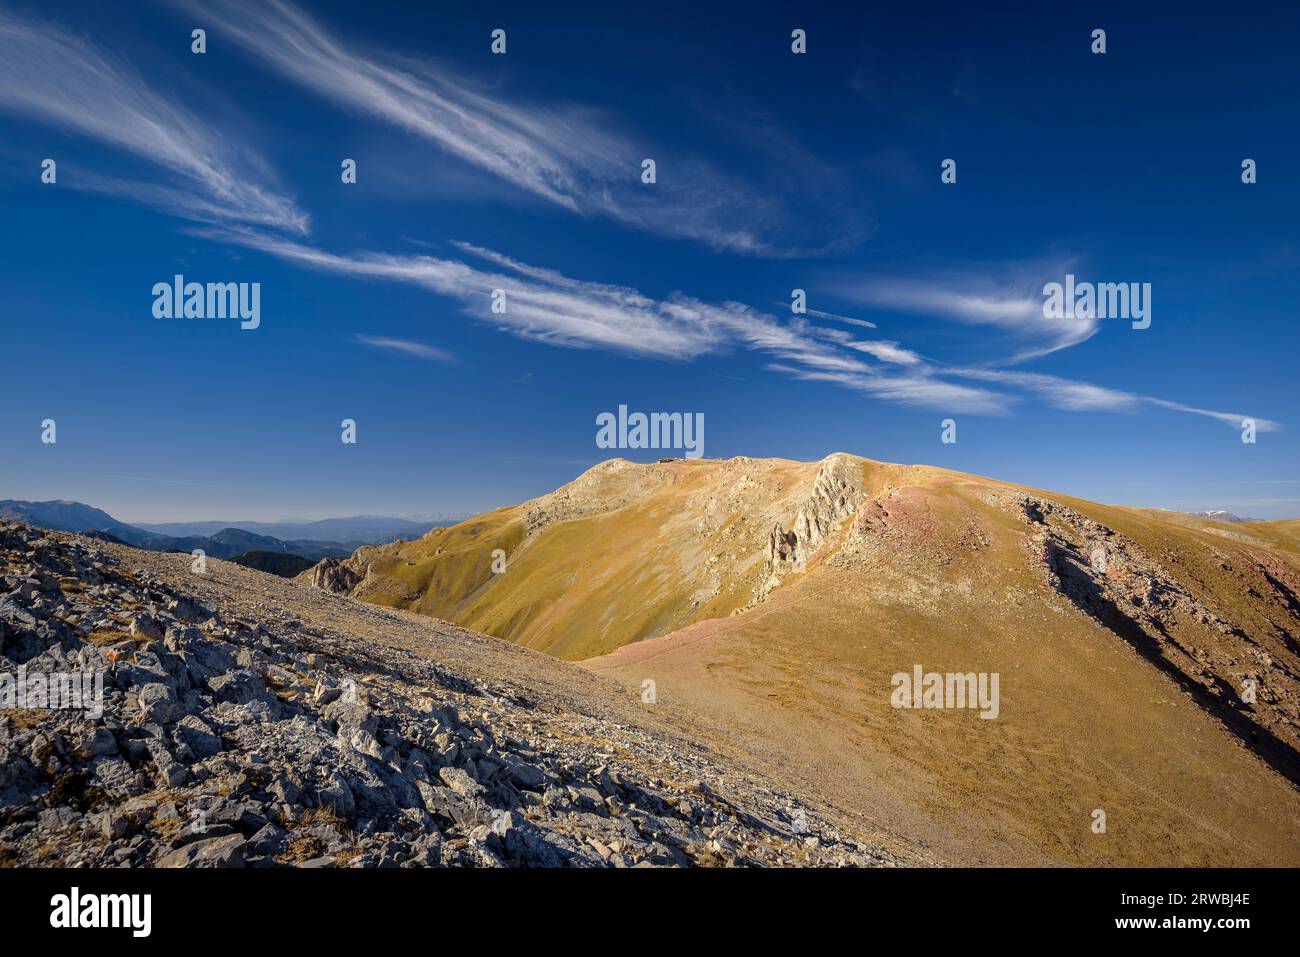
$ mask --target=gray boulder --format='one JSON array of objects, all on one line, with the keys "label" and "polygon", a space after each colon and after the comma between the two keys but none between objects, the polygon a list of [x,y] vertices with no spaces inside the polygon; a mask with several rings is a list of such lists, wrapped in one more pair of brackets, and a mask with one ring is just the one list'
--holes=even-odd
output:
[{"label": "gray boulder", "polygon": [[218,700],[240,705],[261,701],[268,698],[263,678],[255,672],[245,669],[238,669],[209,679],[208,686]]},{"label": "gray boulder", "polygon": [[176,721],[181,715],[181,709],[173,689],[162,683],[150,683],[141,688],[138,697],[138,704],[144,721],[149,723],[168,724]]},{"label": "gray boulder", "polygon": [[249,842],[242,835],[233,834],[222,837],[210,838],[193,842],[165,855],[157,861],[157,866],[163,868],[242,868],[245,864],[245,851]]},{"label": "gray boulder", "polygon": [[201,718],[191,714],[181,718],[177,724],[175,733],[182,739],[197,760],[204,760],[221,752],[222,748],[221,740]]}]

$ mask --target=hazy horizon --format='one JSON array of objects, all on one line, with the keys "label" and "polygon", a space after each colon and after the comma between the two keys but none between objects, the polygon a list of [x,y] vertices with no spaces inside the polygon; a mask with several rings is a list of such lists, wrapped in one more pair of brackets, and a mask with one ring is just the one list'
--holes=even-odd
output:
[{"label": "hazy horizon", "polygon": [[[183,524],[202,522],[223,522],[234,526],[251,523],[283,524],[315,522],[339,518],[377,517],[421,521],[463,520],[503,507],[512,506],[547,493],[575,478],[591,466],[576,469],[570,476],[549,487],[543,487],[514,501],[503,501],[476,507],[383,512],[360,506],[350,509],[345,505],[327,514],[282,513],[269,508],[246,508],[234,518],[226,518],[216,510],[206,513],[201,505],[188,506],[189,510],[165,513],[139,511],[131,504],[119,507],[78,496],[23,496],[0,491],[0,499],[35,501],[67,500],[80,502],[103,510],[119,521],[140,525]],[[1241,517],[1262,520],[1281,520],[1300,518],[1300,507],[1292,506],[1289,499],[1240,498],[1226,492],[1222,498],[1181,500],[1149,499],[1137,491],[1128,499],[1097,499],[1069,487],[1054,488],[1023,481],[1013,475],[973,472],[984,477],[1071,495],[1110,505],[1167,509],[1183,512],[1225,510]],[[1243,482],[1242,485],[1300,488],[1300,480],[1272,482]],[[653,462],[656,456],[646,456],[638,461]],[[901,464],[935,465],[931,461]],[[792,458],[788,456],[766,456],[778,458]],[[606,459],[592,461],[593,466]],[[839,449],[853,455],[860,453]]]}]

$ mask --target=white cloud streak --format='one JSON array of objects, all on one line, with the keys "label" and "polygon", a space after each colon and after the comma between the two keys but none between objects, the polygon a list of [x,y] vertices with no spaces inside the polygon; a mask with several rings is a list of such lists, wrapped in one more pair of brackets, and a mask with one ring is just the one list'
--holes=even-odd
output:
[{"label": "white cloud streak", "polygon": [[855,339],[852,334],[842,330],[824,328],[808,325],[808,329],[811,334],[833,341],[845,348],[871,355],[879,361],[906,366],[918,366],[923,363],[922,356],[901,346],[898,342],[887,340],[865,340]]},{"label": "white cloud streak", "polygon": [[237,43],[263,64],[307,90],[356,113],[397,127],[547,202],[581,215],[605,216],[634,227],[667,236],[692,239],[717,249],[756,254],[786,254],[768,239],[784,215],[775,199],[743,188],[703,162],[678,156],[658,155],[658,183],[641,184],[641,163],[648,152],[605,124],[591,110],[509,102],[452,77],[449,69],[349,43],[299,8],[283,0],[174,0],[180,7],[202,17],[211,35]]},{"label": "white cloud streak", "polygon": [[[785,323],[737,302],[707,303],[679,292],[658,300],[629,287],[574,279],[554,271],[521,263],[500,253],[464,243],[453,244],[468,257],[487,264],[487,269],[461,260],[422,255],[402,256],[368,253],[341,256],[289,240],[249,230],[207,230],[205,235],[248,246],[309,268],[362,278],[410,283],[459,301],[468,315],[524,338],[570,348],[587,348],[669,360],[689,360],[741,348],[765,353],[774,360],[772,368],[801,379],[828,382],[905,404],[992,414],[1004,411],[1013,399],[988,390],[939,381],[923,370],[888,376],[858,354],[861,350],[828,342],[806,323]],[[506,312],[498,314],[491,311],[492,292],[499,289],[506,293]]]},{"label": "white cloud streak", "polygon": [[[588,348],[669,360],[689,360],[744,347],[773,357],[765,368],[797,379],[835,384],[891,402],[947,412],[994,415],[1007,413],[1026,393],[1044,398],[1055,408],[1073,412],[1135,412],[1144,404],[1211,417],[1239,427],[1243,417],[1039,373],[936,366],[894,342],[857,340],[847,331],[817,327],[800,318],[787,324],[738,302],[707,303],[679,292],[658,300],[629,287],[574,279],[556,271],[520,262],[498,252],[466,243],[452,244],[468,257],[489,264],[488,270],[453,258],[365,253],[341,256],[256,230],[205,230],[210,237],[235,242],[314,269],[364,278],[408,282],[459,301],[467,314],[524,338],[571,348]],[[506,312],[497,314],[490,310],[494,289],[506,292]],[[1278,430],[1280,424],[1254,416],[1259,431]],[[1001,388],[994,389],[948,380],[975,379]],[[864,352],[888,364],[881,366],[862,360]]]},{"label": "white cloud streak", "polygon": [[1257,432],[1281,431],[1282,425],[1276,421],[1242,414],[1208,410],[1164,399],[1118,390],[1045,374],[997,370],[951,368],[944,371],[947,375],[1018,387],[1046,399],[1053,407],[1067,411],[1080,412],[1100,411],[1122,413],[1138,412],[1144,404],[1215,419],[1240,430],[1244,421],[1249,418],[1255,422]]},{"label": "white cloud streak", "polygon": [[876,324],[866,320],[813,309],[807,309],[807,315],[817,318],[849,324],[873,329],[878,328]]},{"label": "white cloud streak", "polygon": [[[923,280],[909,279],[873,279],[850,284],[842,290],[847,296],[875,307],[916,314],[929,315],[969,325],[993,327],[1002,331],[1016,351],[1009,361],[1017,363],[1037,358],[1080,344],[1095,335],[1099,328],[1098,319],[1049,319],[1044,315],[1042,289],[1044,279],[1020,277],[996,283],[984,277],[966,275],[937,277]],[[1070,267],[1038,268],[1034,274],[1063,279]]]},{"label": "white cloud streak", "polygon": [[996,370],[951,368],[945,371],[953,376],[1018,387],[1048,399],[1054,407],[1068,411],[1089,411],[1132,412],[1138,409],[1142,398],[1126,392],[1044,374]]},{"label": "white cloud streak", "polygon": [[358,333],[355,338],[358,342],[377,349],[395,352],[427,360],[449,363],[456,362],[456,357],[449,352],[423,343],[395,338],[368,335]]},{"label": "white cloud streak", "polygon": [[281,229],[306,234],[308,219],[291,201],[257,184],[266,177],[266,169],[257,157],[231,147],[226,140],[212,133],[203,121],[151,90],[129,65],[96,49],[90,42],[49,25],[0,11],[0,111],[48,124],[62,130],[82,134],[160,166],[176,177],[174,185],[134,184],[96,174],[67,181],[70,185],[128,196],[204,223],[236,222]]},{"label": "white cloud streak", "polygon": [[1229,413],[1205,409],[1158,398],[1145,397],[1144,401],[1158,406],[1176,411],[1213,418],[1237,430],[1241,430],[1246,419],[1250,419],[1255,423],[1256,431],[1263,432],[1281,431],[1283,427],[1281,423],[1264,418],[1237,413]]},{"label": "white cloud streak", "polygon": [[999,415],[1007,413],[1017,400],[1014,396],[941,380],[924,373],[897,376],[883,375],[866,375],[801,369],[777,363],[766,365],[769,370],[783,373],[797,379],[835,384],[898,404],[923,407],[949,413]]}]

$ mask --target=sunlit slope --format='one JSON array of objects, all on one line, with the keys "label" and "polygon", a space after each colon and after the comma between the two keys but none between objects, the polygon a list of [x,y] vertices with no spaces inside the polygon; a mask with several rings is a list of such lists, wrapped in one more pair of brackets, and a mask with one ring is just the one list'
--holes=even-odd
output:
[{"label": "sunlit slope", "polygon": [[[609,651],[624,644],[667,633],[692,622],[726,615],[755,601],[768,575],[768,545],[775,522],[789,520],[815,483],[822,464],[739,458],[725,461],[679,460],[645,466],[614,459],[593,468],[574,482],[542,498],[433,532],[418,541],[360,550],[348,563],[364,579],[351,590],[358,598],[440,617],[562,657],[576,660]],[[901,468],[843,457],[865,486],[882,483]]]},{"label": "sunlit slope", "polygon": [[[1296,570],[1285,558],[1141,513],[1023,490],[940,470],[913,470],[910,483],[864,500],[826,555],[785,580],[764,602],[728,620],[704,622],[584,663],[637,689],[654,680],[659,708],[701,715],[759,765],[790,774],[879,824],[917,837],[951,861],[969,863],[1300,864],[1300,803],[1295,786]],[[920,664],[926,671],[1000,674],[999,717],[986,721],[970,710],[906,710],[890,707],[891,676]],[[1236,693],[1247,675],[1259,681],[1258,703],[1246,706]],[[1105,551],[1104,572],[1091,569],[1094,546]],[[1106,833],[1092,830],[1097,810],[1106,812]]]},{"label": "sunlit slope", "polygon": [[1133,512],[1153,517],[1165,523],[1175,524],[1219,537],[1248,544],[1254,544],[1272,547],[1288,552],[1293,556],[1300,556],[1300,519],[1273,521],[1227,522],[1213,520],[1191,514],[1159,509],[1127,509]]},{"label": "sunlit slope", "polygon": [[750,459],[680,460],[644,465],[608,460],[548,496],[432,532],[420,541],[361,549],[339,569],[348,579],[334,586],[367,600],[439,617],[571,660],[593,657],[694,624],[761,606],[793,582],[837,567],[862,578],[855,590],[873,591],[882,578],[895,582],[886,597],[907,597],[935,570],[961,568],[966,575],[926,599],[941,615],[978,577],[988,614],[1009,610],[1023,620],[1080,620],[1130,646],[1285,773],[1300,780],[1300,708],[1300,561],[1294,541],[1295,522],[1228,524],[1167,512],[1107,506],[931,467],[890,465],[837,453],[817,463]]},{"label": "sunlit slope", "polygon": [[[909,836],[941,860],[956,864],[1217,865],[1300,865],[1300,803],[1293,785],[1246,749],[1223,725],[1126,646],[1084,621],[1013,605],[994,610],[978,594],[984,579],[953,574],[951,594],[938,575],[899,595],[888,577],[875,586],[848,572],[830,570],[785,588],[766,605],[729,620],[699,623],[670,636],[628,646],[583,665],[623,682],[633,695],[654,681],[657,712],[692,715],[729,743],[749,766],[767,770],[862,816],[871,826]],[[927,670],[1000,672],[999,716],[985,721],[974,710],[903,710],[890,707],[891,676],[918,663]],[[1106,814],[1104,835],[1092,831],[1098,809]]]},{"label": "sunlit slope", "polygon": [[[738,458],[724,461],[605,462],[550,495],[405,543],[362,550],[332,571],[358,597],[441,617],[585,664],[628,683],[630,694],[655,680],[660,706],[705,723],[775,773],[792,773],[881,828],[899,829],[954,861],[1224,862],[1298,862],[1296,781],[1300,781],[1300,562],[1295,522],[1228,524],[1167,512],[1107,506],[932,467],[889,465],[838,453],[816,463]],[[1002,704],[994,721],[966,711],[892,709],[890,676],[919,665],[926,671],[1000,674]],[[1095,809],[1107,813],[1107,835],[1090,830]],[[505,557],[505,572],[493,572],[494,554]]]}]

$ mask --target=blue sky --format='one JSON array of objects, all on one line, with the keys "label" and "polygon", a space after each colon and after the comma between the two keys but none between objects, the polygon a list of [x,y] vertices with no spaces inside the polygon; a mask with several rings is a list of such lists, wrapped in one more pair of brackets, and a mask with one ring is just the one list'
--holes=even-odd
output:
[{"label": "blue sky", "polygon": [[[546,492],[613,452],[595,447],[596,415],[618,408],[704,413],[706,454],[819,458],[838,449],[884,460],[941,465],[1110,502],[1288,517],[1300,515],[1295,306],[1300,288],[1296,12],[1205,13],[1048,5],[842,11],[831,6],[670,4],[493,4],[489,11],[391,3],[158,2],[32,4],[18,1],[0,10],[0,188],[5,386],[0,404],[0,497],[86,500],[127,521],[476,512]],[[1042,287],[1070,273],[1082,281],[1151,283],[1152,326],[1137,331],[1122,319],[1045,320]],[[193,281],[261,283],[261,324],[153,318],[151,288],[178,273]],[[490,289],[507,289],[507,315],[490,313]],[[791,315],[792,289],[807,290],[809,314]],[[1240,441],[1242,416],[1260,423],[1256,444]],[[357,420],[357,444],[339,442],[341,419]],[[342,159],[357,160],[357,184],[340,183]],[[492,29],[506,29],[507,54],[490,53]],[[792,29],[807,30],[807,54],[790,52]],[[1107,30],[1107,53],[1090,53],[1092,29]],[[940,443],[942,419],[957,420],[957,443]],[[1257,160],[1258,183],[1241,183],[1242,159]],[[190,53],[193,28],[207,30],[207,53]],[[42,159],[57,160],[57,184],[41,183]],[[657,183],[640,183],[642,159],[656,160]],[[58,422],[57,444],[40,443],[45,418]],[[957,183],[939,182],[945,158],[957,160]]]}]

